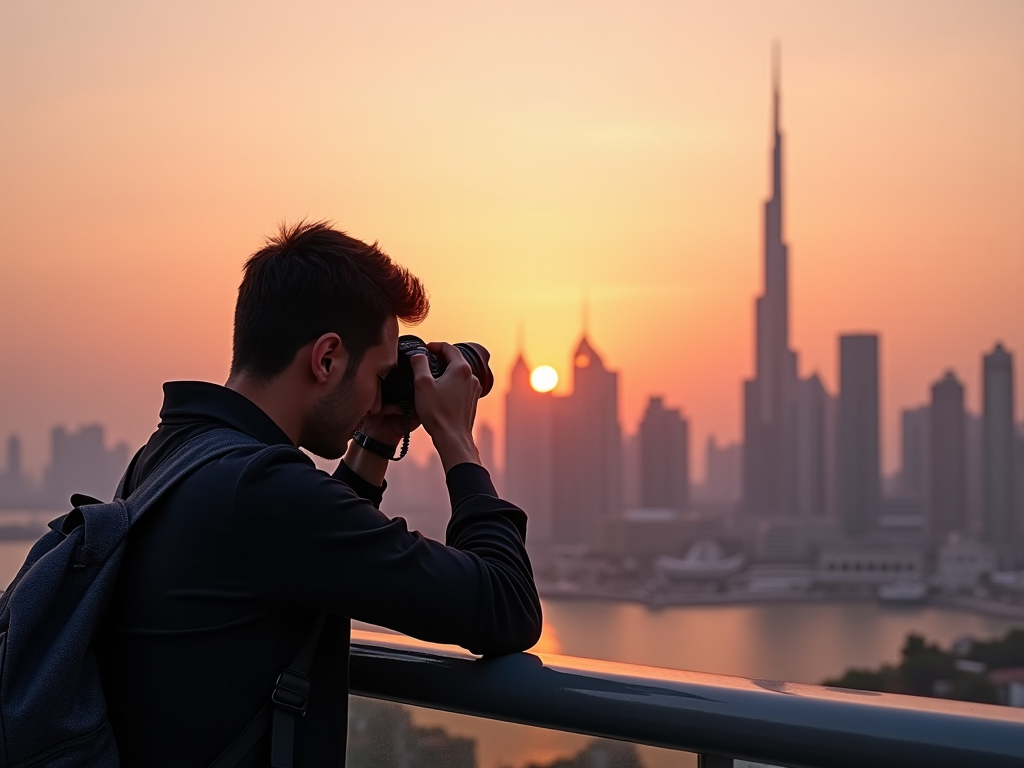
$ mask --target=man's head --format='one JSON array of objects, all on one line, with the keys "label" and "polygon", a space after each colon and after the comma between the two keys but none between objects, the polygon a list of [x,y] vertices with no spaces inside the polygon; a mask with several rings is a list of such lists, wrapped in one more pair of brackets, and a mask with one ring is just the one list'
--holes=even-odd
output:
[{"label": "man's head", "polygon": [[289,402],[260,403],[290,434],[297,443],[322,456],[336,459],[364,415],[379,407],[379,380],[395,363],[399,318],[410,325],[424,320],[430,306],[422,283],[379,249],[331,228],[327,223],[303,223],[284,227],[246,262],[236,306],[230,383],[244,381],[248,390],[275,391],[275,397]]}]

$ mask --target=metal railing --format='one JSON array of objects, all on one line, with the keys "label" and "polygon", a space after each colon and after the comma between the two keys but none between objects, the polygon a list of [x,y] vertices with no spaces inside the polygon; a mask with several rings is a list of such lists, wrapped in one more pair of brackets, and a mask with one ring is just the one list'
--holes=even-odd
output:
[{"label": "metal railing", "polygon": [[779,682],[607,662],[573,657],[527,653],[482,659],[448,646],[435,646],[392,634],[353,631],[349,690],[354,694],[455,713],[696,753],[703,768],[729,767],[735,758],[797,768],[917,766],[940,768],[1024,766],[1024,709]]}]

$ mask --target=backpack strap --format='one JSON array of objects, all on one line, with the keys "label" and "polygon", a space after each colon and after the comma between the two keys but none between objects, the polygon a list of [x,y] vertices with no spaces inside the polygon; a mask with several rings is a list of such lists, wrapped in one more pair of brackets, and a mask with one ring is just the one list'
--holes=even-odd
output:
[{"label": "backpack strap", "polygon": [[[201,434],[188,440],[164,459],[125,500],[129,515],[129,527],[133,526],[150,507],[169,490],[189,474],[208,462],[240,447],[263,445],[260,441],[234,429],[222,428]],[[127,473],[117,490],[123,493],[128,478]]]},{"label": "backpack strap", "polygon": [[322,611],[318,615],[298,652],[290,664],[279,676],[271,698],[208,768],[236,768],[271,725],[271,768],[294,768],[294,731],[296,718],[305,715],[310,688],[309,672],[327,615],[327,611]]}]

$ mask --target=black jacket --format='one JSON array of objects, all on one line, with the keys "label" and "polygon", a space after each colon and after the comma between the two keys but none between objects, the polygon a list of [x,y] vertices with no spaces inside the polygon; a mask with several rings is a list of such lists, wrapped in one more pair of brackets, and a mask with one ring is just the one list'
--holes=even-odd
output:
[{"label": "black jacket", "polygon": [[[124,767],[207,766],[267,701],[278,673],[289,663],[320,609],[331,612],[312,667],[309,711],[296,727],[297,766],[343,765],[345,749],[350,618],[388,627],[424,640],[457,644],[481,655],[522,651],[537,641],[541,627],[541,609],[524,543],[527,515],[498,497],[485,469],[473,464],[457,465],[446,476],[453,511],[444,546],[408,529],[403,518],[390,519],[378,510],[384,489],[367,483],[342,464],[332,476],[318,469],[259,407],[237,392],[206,382],[167,383],[159,427],[129,469],[129,493],[169,453],[196,434],[227,425],[260,440],[265,446],[238,449],[201,468],[179,485],[131,531],[116,591],[97,640],[105,691]],[[269,735],[249,755],[245,766],[269,766]]]}]

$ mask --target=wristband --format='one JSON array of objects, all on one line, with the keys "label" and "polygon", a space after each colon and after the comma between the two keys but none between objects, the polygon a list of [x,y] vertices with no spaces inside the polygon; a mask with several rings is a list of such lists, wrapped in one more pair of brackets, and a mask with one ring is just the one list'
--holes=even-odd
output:
[{"label": "wristband", "polygon": [[397,446],[390,445],[370,437],[360,430],[356,430],[353,435],[353,440],[363,448],[381,457],[389,460],[393,458]]}]

